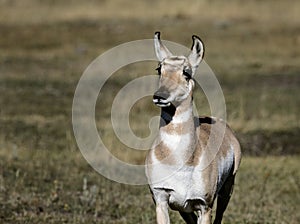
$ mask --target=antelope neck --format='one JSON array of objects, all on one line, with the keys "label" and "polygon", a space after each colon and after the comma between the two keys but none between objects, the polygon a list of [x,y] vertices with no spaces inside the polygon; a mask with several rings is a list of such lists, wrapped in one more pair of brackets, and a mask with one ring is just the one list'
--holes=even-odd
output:
[{"label": "antelope neck", "polygon": [[[175,130],[186,133],[188,132],[193,133],[191,132],[195,130],[194,118],[192,106],[192,101],[191,97],[187,97],[189,98],[187,99],[178,106],[176,107],[172,105],[168,107],[163,107],[161,110],[161,116],[160,129],[165,131],[174,133]],[[177,134],[181,134],[183,133],[179,133]]]}]

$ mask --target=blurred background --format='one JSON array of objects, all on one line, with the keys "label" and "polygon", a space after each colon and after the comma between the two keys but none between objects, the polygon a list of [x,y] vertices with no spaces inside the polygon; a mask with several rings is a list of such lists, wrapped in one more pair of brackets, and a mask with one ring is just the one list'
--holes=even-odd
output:
[{"label": "blurred background", "polygon": [[[153,38],[154,32],[158,30],[162,32],[162,38],[190,47],[192,34],[199,35],[206,45],[205,60],[214,71],[223,89],[227,108],[227,121],[236,132],[241,143],[244,156],[237,179],[234,193],[224,218],[224,223],[300,223],[300,185],[300,116],[300,63],[300,2],[295,0],[229,0],[189,0],[185,1],[147,0],[134,1],[116,0],[65,0],[0,0],[0,223],[155,223],[155,209],[147,186],[129,186],[109,181],[95,172],[85,161],[76,145],[73,133],[71,119],[73,95],[77,84],[86,67],[98,56],[111,48],[128,41]],[[126,83],[140,76],[155,74],[156,62],[145,62],[126,66],[111,76],[102,90],[96,109],[96,117],[99,133],[106,145],[116,157],[134,164],[144,164],[145,153],[129,149],[118,140],[112,129],[110,117],[111,103],[118,92]],[[149,135],[148,123],[151,118],[159,114],[159,110],[152,104],[151,97],[146,97],[135,104],[130,113],[130,124],[135,133],[143,138]],[[210,115],[209,105],[199,86],[195,89],[195,100],[201,114]],[[178,214],[171,211],[171,223],[183,223]]]}]

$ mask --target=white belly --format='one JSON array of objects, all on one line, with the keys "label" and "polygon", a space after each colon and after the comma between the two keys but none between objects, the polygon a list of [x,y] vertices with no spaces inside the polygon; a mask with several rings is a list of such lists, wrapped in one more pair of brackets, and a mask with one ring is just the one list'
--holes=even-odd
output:
[{"label": "white belly", "polygon": [[149,184],[154,193],[157,190],[167,190],[169,193],[169,204],[172,209],[180,210],[185,211],[189,211],[193,210],[192,205],[195,201],[199,201],[205,202],[206,191],[203,184],[203,179],[201,171],[197,170],[197,167],[188,166],[184,166],[181,168],[161,164],[153,169],[153,174],[151,178],[151,182]]}]

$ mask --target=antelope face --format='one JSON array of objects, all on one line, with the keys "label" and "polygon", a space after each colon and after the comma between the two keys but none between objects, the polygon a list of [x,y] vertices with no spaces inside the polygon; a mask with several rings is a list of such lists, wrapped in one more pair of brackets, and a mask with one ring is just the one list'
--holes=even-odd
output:
[{"label": "antelope face", "polygon": [[153,98],[153,102],[158,106],[163,107],[167,107],[171,105],[171,104],[176,107],[182,102],[192,95],[192,91],[194,86],[193,76],[203,57],[204,49],[203,45],[201,41],[197,36],[193,36],[193,44],[191,53],[188,57],[182,56],[174,56],[162,43],[160,39],[160,32],[155,33],[154,42],[156,55],[159,61],[159,66],[157,70],[160,77],[159,82],[159,88],[154,94]]},{"label": "antelope face", "polygon": [[191,66],[186,57],[182,56],[172,56],[164,59],[159,63],[159,67],[157,69],[160,77],[159,84],[159,89],[155,92],[153,97],[153,101],[157,106],[164,107],[169,106],[172,104],[175,106],[186,99],[192,92],[194,86],[194,82],[192,78],[192,70]]}]

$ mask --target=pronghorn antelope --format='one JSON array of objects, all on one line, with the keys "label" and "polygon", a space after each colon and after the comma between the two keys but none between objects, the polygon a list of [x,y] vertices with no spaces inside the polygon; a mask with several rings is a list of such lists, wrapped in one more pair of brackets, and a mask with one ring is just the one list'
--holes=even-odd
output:
[{"label": "pronghorn antelope", "polygon": [[[154,39],[155,52],[159,62],[158,72],[160,77],[158,90],[154,93],[153,102],[161,108],[161,118],[158,136],[154,142],[146,160],[146,173],[151,191],[156,207],[156,215],[157,223],[162,224],[170,223],[168,212],[168,205],[171,209],[179,211],[186,223],[197,224],[211,223],[212,206],[217,196],[216,216],[213,223],[220,223],[230,198],[233,188],[235,175],[239,166],[241,158],[240,145],[230,128],[221,119],[206,117],[193,117],[193,91],[194,85],[193,76],[204,55],[204,47],[199,37],[193,35],[193,43],[191,52],[189,56],[175,56],[165,47],[160,39],[160,33],[156,31]],[[213,144],[219,139],[220,144]],[[224,132],[220,132],[223,126]],[[219,147],[216,151],[213,147]],[[206,161],[207,165],[203,166]],[[209,153],[213,151],[217,153]]]}]

